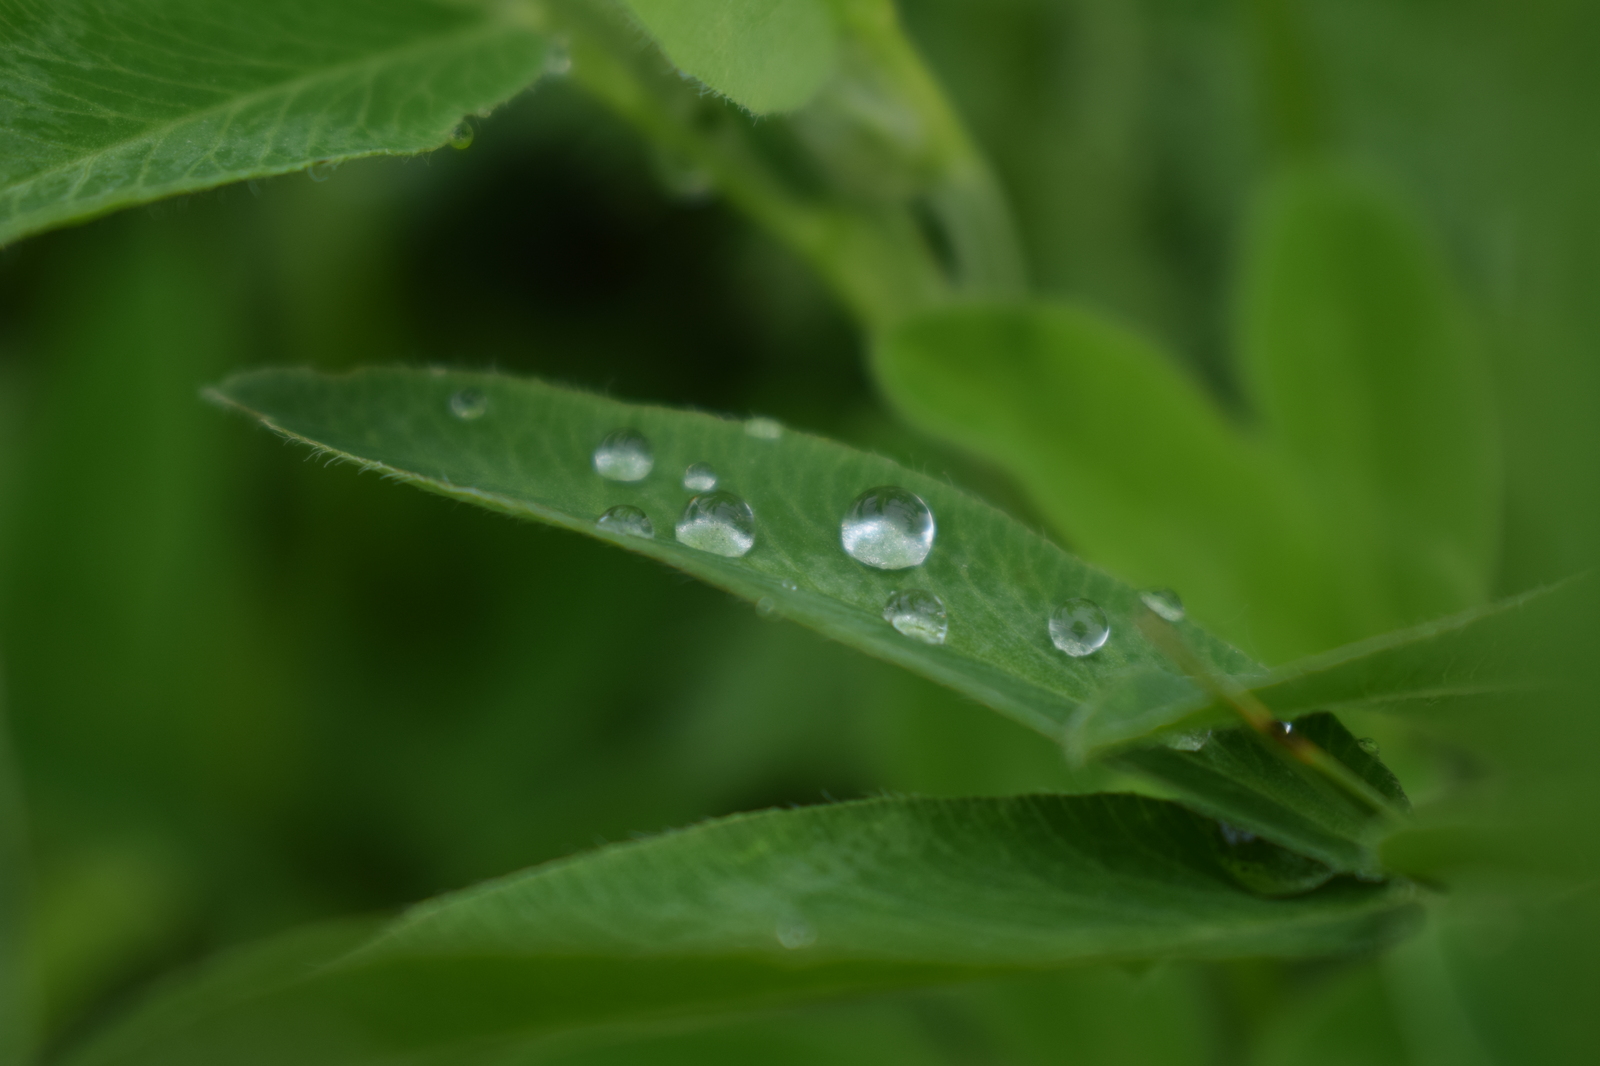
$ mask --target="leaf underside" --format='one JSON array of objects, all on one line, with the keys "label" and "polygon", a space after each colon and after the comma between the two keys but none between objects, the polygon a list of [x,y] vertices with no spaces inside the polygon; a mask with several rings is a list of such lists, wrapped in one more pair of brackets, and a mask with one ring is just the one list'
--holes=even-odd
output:
[{"label": "leaf underside", "polygon": [[842,994],[931,984],[1101,960],[1314,955],[1374,949],[1407,931],[1418,908],[1405,884],[1363,884],[1344,878],[1287,899],[1250,890],[1293,876],[1305,860],[1267,846],[1230,844],[1211,821],[1165,801],[1125,795],[954,800],[884,799],[740,816],[546,865],[419,906],[379,931],[353,925],[299,934],[224,962],[154,1000],[71,1061],[78,1066],[288,1061],[305,1064],[398,1061],[455,1048],[511,1050],[569,1029],[795,1003]]}]

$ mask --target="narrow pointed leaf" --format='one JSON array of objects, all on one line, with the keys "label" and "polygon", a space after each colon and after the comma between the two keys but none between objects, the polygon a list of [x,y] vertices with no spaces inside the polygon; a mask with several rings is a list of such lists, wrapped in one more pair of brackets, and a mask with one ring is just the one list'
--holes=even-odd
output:
[{"label": "narrow pointed leaf", "polygon": [[292,1061],[302,1065],[417,1061],[416,1056],[491,1049],[507,1053],[582,1027],[778,1006],[828,996],[931,984],[1101,960],[1299,956],[1370,950],[1405,932],[1417,911],[1408,886],[1340,880],[1289,898],[1268,898],[1245,885],[1279,884],[1305,860],[1269,848],[1237,856],[1212,822],[1173,804],[1133,795],[952,800],[878,800],[736,817],[534,869],[420,906],[371,937],[355,927],[308,933],[227,962],[147,1004],[69,1062],[77,1066]]},{"label": "narrow pointed leaf", "polygon": [[[376,368],[336,377],[296,370],[265,370],[234,377],[214,391],[213,398],[251,414],[278,432],[435,492],[579,531],[652,556],[841,641],[949,685],[1058,740],[1073,710],[1121,674],[1165,668],[1161,653],[1138,633],[1132,621],[1143,608],[1135,591],[1075,558],[997,510],[945,483],[883,459],[801,433],[784,430],[775,440],[753,435],[741,423],[695,413],[632,405],[528,380],[487,375]],[[928,502],[937,525],[932,549],[921,566],[887,571],[859,563],[841,548],[841,519],[858,494],[885,484],[905,488]],[[677,542],[673,530],[693,494],[681,484],[687,465],[708,462],[719,477],[717,488],[741,495],[754,510],[753,547],[743,557],[727,558]],[[1052,607],[1074,596],[1098,602],[1111,622],[1111,638],[1095,655],[1072,659],[1053,646],[1046,625]],[[936,646],[898,632],[883,616],[890,595],[907,589],[935,594],[945,606],[948,635]],[[592,453],[606,435],[623,428],[639,431],[652,443],[654,464],[647,477],[631,484],[598,475]],[[1221,673],[1240,674],[1256,668],[1242,655],[1186,621],[1179,628],[1205,662]],[[643,538],[596,524],[602,513],[623,504],[643,510],[655,536]],[[452,413],[452,398],[470,391],[482,415],[464,420]]]},{"label": "narrow pointed leaf", "polygon": [[0,244],[48,228],[171,195],[365,155],[419,152],[441,146],[464,115],[494,106],[535,81],[545,59],[545,42],[522,5],[429,0],[286,0],[240,5],[217,0],[54,0],[0,0]]},{"label": "narrow pointed leaf", "polygon": [[825,0],[721,0],[715,4],[697,0],[625,0],[635,16],[678,68],[755,113],[789,110],[800,106],[813,96],[833,70],[838,45],[832,15]]}]

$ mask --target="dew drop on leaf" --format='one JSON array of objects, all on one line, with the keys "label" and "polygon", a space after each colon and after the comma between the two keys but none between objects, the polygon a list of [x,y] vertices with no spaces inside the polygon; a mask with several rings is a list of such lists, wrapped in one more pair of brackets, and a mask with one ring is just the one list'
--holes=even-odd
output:
[{"label": "dew drop on leaf", "polygon": [[865,491],[851,503],[841,522],[841,542],[847,554],[858,561],[878,569],[895,570],[921,565],[931,550],[935,535],[934,516],[926,503],[917,495],[896,486],[881,486]]},{"label": "dew drop on leaf", "polygon": [[318,160],[307,167],[306,173],[313,182],[324,182],[332,175],[338,164],[330,160]]},{"label": "dew drop on leaf", "polygon": [[450,398],[449,403],[450,411],[455,417],[464,421],[472,421],[481,417],[487,412],[488,400],[484,393],[477,389],[467,388],[455,392]]},{"label": "dew drop on leaf", "polygon": [[1167,747],[1173,750],[1189,752],[1197,752],[1203,749],[1212,737],[1212,730],[1204,730],[1193,730],[1176,733],[1165,738],[1164,742]]},{"label": "dew drop on leaf", "polygon": [[904,635],[931,645],[943,645],[948,634],[948,618],[944,602],[936,595],[928,591],[912,589],[893,592],[886,602],[882,615],[896,630]]},{"label": "dew drop on leaf", "polygon": [[597,525],[604,529],[622,534],[644,538],[654,538],[653,524],[646,513],[640,508],[630,505],[619,505],[606,510],[597,521]]},{"label": "dew drop on leaf", "polygon": [[653,469],[653,453],[649,440],[635,429],[619,429],[607,435],[596,448],[593,454],[593,467],[602,477],[619,482],[637,482],[643,480]]},{"label": "dew drop on leaf", "polygon": [[754,513],[747,502],[731,492],[719,491],[693,497],[688,503],[675,528],[677,540],[692,548],[735,559],[748,553],[754,544]]},{"label": "dew drop on leaf", "polygon": [[1154,588],[1141,591],[1140,597],[1145,606],[1160,617],[1169,622],[1178,622],[1185,617],[1185,609],[1180,598],[1176,592],[1167,588]]},{"label": "dew drop on leaf", "polygon": [[451,132],[448,137],[449,146],[458,150],[463,150],[470,147],[474,140],[475,130],[469,119],[463,119]]},{"label": "dew drop on leaf", "polygon": [[798,585],[793,581],[789,579],[783,579],[781,582],[781,586],[787,591],[798,591]]},{"label": "dew drop on leaf", "polygon": [[1074,597],[1054,609],[1049,616],[1047,628],[1052,645],[1075,659],[1091,655],[1105,645],[1110,635],[1110,627],[1103,610],[1090,599]]},{"label": "dew drop on leaf", "polygon": [[746,420],[744,424],[745,433],[751,437],[766,440],[775,440],[781,438],[783,430],[780,423],[771,418],[758,416]]},{"label": "dew drop on leaf", "polygon": [[808,947],[815,943],[816,937],[815,930],[803,920],[794,919],[780,923],[775,930],[776,938],[781,946],[791,951]]},{"label": "dew drop on leaf", "polygon": [[1379,743],[1376,739],[1369,737],[1358,738],[1357,743],[1361,750],[1370,755],[1376,756],[1380,754],[1380,747]]},{"label": "dew drop on leaf", "polygon": [[775,600],[771,597],[763,596],[756,603],[757,614],[764,618],[770,618],[776,615],[777,611],[777,605]]},{"label": "dew drop on leaf", "polygon": [[1229,845],[1235,847],[1255,841],[1258,837],[1252,832],[1236,827],[1225,821],[1219,820],[1217,824],[1223,838]]},{"label": "dew drop on leaf", "polygon": [[715,488],[718,482],[718,478],[714,470],[707,462],[696,462],[687,467],[684,473],[682,482],[685,489],[698,493],[708,492]]}]

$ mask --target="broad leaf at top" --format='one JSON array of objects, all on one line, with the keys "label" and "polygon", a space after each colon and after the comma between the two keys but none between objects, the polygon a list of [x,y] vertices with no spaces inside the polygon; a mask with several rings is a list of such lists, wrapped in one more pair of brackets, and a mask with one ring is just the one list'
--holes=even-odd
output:
[{"label": "broad leaf at top", "polygon": [[214,0],[0,0],[0,243],[126,206],[247,178],[300,170],[314,163],[385,153],[412,153],[439,147],[465,114],[491,108],[536,80],[545,58],[545,40],[522,5],[424,0],[272,0],[247,5]]},{"label": "broad leaf at top", "polygon": [[293,1062],[299,1065],[472,1060],[472,1052],[508,1055],[553,1035],[594,1026],[763,1009],[830,996],[919,986],[1103,960],[1324,955],[1372,950],[1403,934],[1417,917],[1413,890],[1403,882],[1367,885],[1345,878],[1279,899],[1307,861],[1272,848],[1232,844],[1213,822],[1173,804],[1134,795],[948,800],[879,800],[745,815],[539,867],[421,905],[373,935],[358,927],[306,933],[237,957],[157,997],[69,1060],[75,1066]]}]

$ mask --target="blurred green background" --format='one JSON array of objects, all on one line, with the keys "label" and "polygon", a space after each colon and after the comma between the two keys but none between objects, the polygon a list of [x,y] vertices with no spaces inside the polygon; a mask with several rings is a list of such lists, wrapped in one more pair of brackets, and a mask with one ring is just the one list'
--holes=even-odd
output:
[{"label": "blurred green background", "polygon": [[[534,374],[632,399],[772,416],[950,476],[1036,523],[1023,496],[997,472],[904,429],[873,393],[857,327],[801,261],[712,197],[688,190],[643,140],[572,86],[552,78],[484,121],[470,150],[346,165],[324,182],[289,176],[135,210],[0,252],[0,678],[36,861],[34,966],[48,1039],[61,1047],[172,966],[315,917],[387,908],[592,845],[732,811],[893,791],[952,795],[1104,786],[1096,774],[1072,775],[1048,743],[932,685],[833,645],[637,557],[322,465],[199,402],[202,385],[251,364],[450,363]],[[1421,0],[1055,0],[904,0],[908,28],[1002,176],[1039,291],[1085,300],[1164,339],[1230,404],[1230,280],[1250,195],[1309,125],[1409,200],[1445,251],[1491,346],[1506,443],[1509,491],[1499,592],[1590,567],[1600,542],[1600,74],[1591,61],[1600,11],[1583,4]],[[1441,947],[1427,940],[1382,963],[1093,971],[823,1010],[574,1054],[574,1061],[971,1062],[1554,1062],[1579,1038],[1519,1007],[1480,1012],[1466,976],[1440,994]],[[1474,915],[1471,940],[1508,940],[1458,973],[1562,966],[1533,918]],[[1384,753],[1416,794],[1442,774],[1433,747],[1390,730]],[[1278,31],[1303,39],[1315,79],[1285,88],[1270,59]],[[1561,984],[1577,1013],[1595,991],[1592,968]],[[1478,1029],[1449,1045],[1464,1010]]]}]

